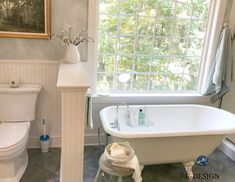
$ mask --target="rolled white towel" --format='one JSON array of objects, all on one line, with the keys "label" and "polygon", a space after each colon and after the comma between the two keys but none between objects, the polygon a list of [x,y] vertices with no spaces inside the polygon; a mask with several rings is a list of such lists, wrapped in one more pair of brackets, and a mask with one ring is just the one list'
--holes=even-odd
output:
[{"label": "rolled white towel", "polygon": [[141,182],[142,180],[141,174],[142,172],[143,166],[140,166],[138,159],[135,155],[132,160],[131,158],[131,160],[124,163],[112,162],[112,165],[125,168],[130,168],[134,170],[133,176],[132,177],[135,181],[136,182]]}]

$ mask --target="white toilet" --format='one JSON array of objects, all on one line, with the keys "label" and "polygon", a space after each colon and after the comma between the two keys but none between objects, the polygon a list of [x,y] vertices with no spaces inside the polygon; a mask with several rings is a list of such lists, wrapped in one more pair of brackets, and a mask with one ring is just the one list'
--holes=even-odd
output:
[{"label": "white toilet", "polygon": [[28,163],[28,156],[26,146],[29,134],[30,122],[35,119],[35,113],[37,97],[41,89],[41,85],[21,85],[17,88],[11,88],[10,85],[0,85],[0,182],[18,182],[24,173]]}]

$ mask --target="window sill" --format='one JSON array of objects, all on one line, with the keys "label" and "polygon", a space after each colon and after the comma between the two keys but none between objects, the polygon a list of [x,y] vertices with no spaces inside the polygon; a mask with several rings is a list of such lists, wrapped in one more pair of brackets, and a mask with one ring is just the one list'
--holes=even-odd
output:
[{"label": "window sill", "polygon": [[139,104],[194,104],[210,104],[210,96],[204,96],[197,92],[190,92],[184,93],[180,92],[182,93],[113,93],[109,95],[105,96],[101,95],[94,95],[93,98],[93,103],[105,103],[114,104],[118,103]]}]

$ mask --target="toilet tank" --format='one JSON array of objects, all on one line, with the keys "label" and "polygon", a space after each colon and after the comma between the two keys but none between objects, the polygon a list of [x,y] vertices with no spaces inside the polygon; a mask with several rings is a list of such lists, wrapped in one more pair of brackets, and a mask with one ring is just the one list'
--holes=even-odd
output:
[{"label": "toilet tank", "polygon": [[10,85],[0,84],[0,121],[16,122],[21,121],[33,121],[35,118],[35,113],[36,107],[37,97],[41,89],[41,85],[21,85],[17,88],[11,88]]}]

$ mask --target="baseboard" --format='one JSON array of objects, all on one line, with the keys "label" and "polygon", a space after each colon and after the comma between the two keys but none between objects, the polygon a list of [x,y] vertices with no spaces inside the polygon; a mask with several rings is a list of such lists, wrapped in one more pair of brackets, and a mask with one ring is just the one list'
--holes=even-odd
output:
[{"label": "baseboard", "polygon": [[[50,136],[50,147],[53,148],[61,147],[61,137],[59,136]],[[27,146],[27,148],[40,148],[40,142],[39,138],[33,137],[31,138],[29,138]]]},{"label": "baseboard", "polygon": [[219,147],[219,149],[225,153],[228,157],[234,161],[235,161],[235,145],[233,143],[226,139],[224,139],[222,143]]},{"label": "baseboard", "polygon": [[[83,145],[88,146],[92,146],[99,145],[98,135],[96,134],[86,134],[85,137],[85,144]],[[101,141],[102,145],[104,142],[104,137],[102,134]]]},{"label": "baseboard", "polygon": [[[98,137],[97,134],[86,134],[85,137],[85,144],[83,145],[88,146],[92,146],[99,145]],[[61,136],[51,136],[50,139],[51,139],[50,143],[50,147],[53,148],[61,147]],[[31,139],[30,137],[27,145],[28,148],[40,148],[40,143],[39,138],[33,137]],[[102,136],[102,143],[104,143],[104,136]]]}]

